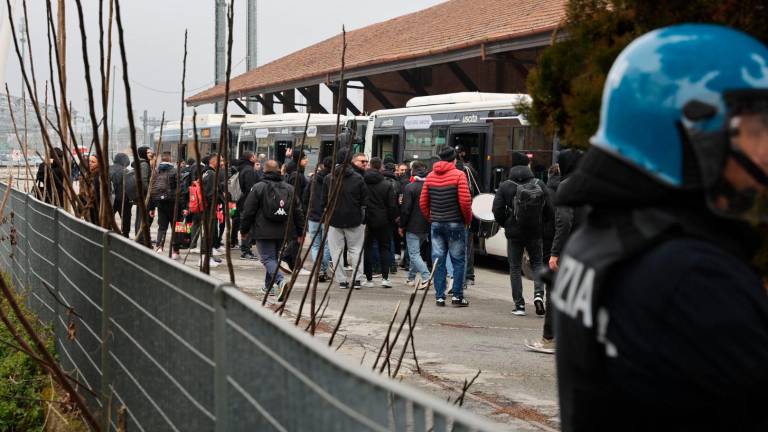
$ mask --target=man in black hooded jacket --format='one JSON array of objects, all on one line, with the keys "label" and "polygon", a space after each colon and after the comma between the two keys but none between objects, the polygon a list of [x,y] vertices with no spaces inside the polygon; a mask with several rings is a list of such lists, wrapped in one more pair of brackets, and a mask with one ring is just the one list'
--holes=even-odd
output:
[{"label": "man in black hooded jacket", "polygon": [[370,167],[365,173],[364,179],[368,192],[368,203],[366,215],[367,234],[365,240],[365,257],[364,264],[366,279],[365,287],[372,287],[374,240],[377,244],[380,269],[382,276],[382,287],[387,288],[393,287],[388,277],[390,268],[391,253],[390,244],[392,240],[391,234],[397,214],[396,195],[392,182],[386,179],[382,173],[382,161],[378,158],[371,158]]},{"label": "man in black hooded jacket", "polygon": [[[291,225],[288,231],[288,239],[299,238],[303,233],[304,215],[298,202],[299,198],[294,192],[293,186],[284,181],[283,177],[280,173],[277,161],[270,160],[265,163],[265,174],[262,181],[252,188],[247,196],[241,222],[241,238],[249,237],[255,240],[261,263],[266,267],[264,292],[277,291],[278,301],[282,300],[283,288],[285,284],[283,275],[279,270],[279,253],[285,234],[286,223],[290,221]],[[288,198],[279,203],[273,202],[276,197],[284,196]],[[287,213],[292,207],[292,215]],[[276,217],[280,213],[283,217]],[[277,208],[274,214],[270,213]]]},{"label": "man in black hooded jacket", "polygon": [[[253,166],[257,159],[255,153],[246,150],[237,161],[235,166],[237,170],[239,184],[242,195],[236,203],[236,214],[237,224],[233,217],[233,232],[238,232],[245,201],[252,187],[259,181],[259,177]],[[241,259],[248,260],[256,260],[257,258],[252,252],[251,246],[252,240],[247,235],[241,238],[240,243]]]},{"label": "man in black hooded jacket", "polygon": [[[355,155],[355,169],[349,150],[345,148],[338,152],[337,163],[332,174],[325,178],[323,190],[322,206],[325,208],[331,205],[332,191],[336,178],[341,177],[341,186],[331,216],[328,237],[329,246],[333,263],[336,267],[335,278],[342,289],[353,288],[360,289],[362,285],[360,281],[361,277],[360,267],[365,235],[365,216],[368,198],[368,192],[362,176],[356,171],[368,164],[364,154]],[[346,241],[348,258],[352,268],[351,273],[354,279],[351,286],[345,271],[341,266],[341,258]]]},{"label": "man in black hooded jacket", "polygon": [[317,260],[319,255],[322,261],[320,265],[320,273],[318,277],[319,282],[327,282],[327,272],[330,261],[330,251],[327,240],[321,254],[320,249],[323,234],[322,217],[324,209],[322,201],[325,180],[330,172],[334,165],[331,157],[325,157],[317,169],[308,186],[304,191],[304,195],[302,201],[308,210],[308,216],[307,239],[312,242],[310,246],[313,261]]},{"label": "man in black hooded jacket", "polygon": [[120,214],[122,235],[127,238],[130,234],[131,220],[131,215],[133,204],[125,189],[126,174],[126,170],[130,163],[129,157],[124,153],[116,153],[113,159],[113,163],[109,168],[109,172],[110,180],[115,196],[113,204],[113,210]]},{"label": "man in black hooded jacket", "polygon": [[[494,198],[492,209],[496,222],[504,227],[507,240],[507,252],[510,269],[510,280],[513,300],[515,304],[513,314],[521,316],[525,314],[525,300],[523,296],[522,277],[522,268],[523,252],[527,251],[535,275],[543,268],[542,257],[542,217],[551,204],[546,184],[535,178],[528,165],[520,165],[510,168],[509,179],[500,185]],[[534,280],[534,304],[537,315],[544,315],[544,291],[543,284],[538,280]],[[530,203],[522,200],[523,196],[532,198]],[[522,190],[530,190],[530,193],[524,195]]]}]

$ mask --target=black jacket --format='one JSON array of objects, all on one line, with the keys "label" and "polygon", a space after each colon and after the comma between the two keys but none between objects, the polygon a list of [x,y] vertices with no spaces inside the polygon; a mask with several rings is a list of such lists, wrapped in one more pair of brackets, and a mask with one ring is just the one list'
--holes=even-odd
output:
[{"label": "black jacket", "polygon": [[238,179],[242,193],[242,196],[237,204],[239,208],[241,208],[248,196],[250,191],[255,184],[259,182],[260,178],[255,170],[252,161],[240,158],[235,162],[235,166],[239,175]]},{"label": "black jacket", "polygon": [[285,167],[286,172],[285,179],[286,182],[295,187],[297,194],[300,200],[304,196],[304,192],[307,187],[308,182],[306,177],[304,173],[301,169],[297,169],[298,166],[295,161],[291,159],[286,162]]},{"label": "black jacket", "polygon": [[225,194],[227,187],[227,178],[223,168],[220,169],[219,174],[219,183],[217,191],[216,199],[214,200],[215,179],[216,175],[215,174],[216,170],[207,165],[203,171],[202,181],[206,202],[207,208],[211,208],[210,203],[214,203],[216,205],[224,203],[226,201]]},{"label": "black jacket", "polygon": [[[496,193],[493,203],[492,209],[496,222],[505,229],[505,234],[508,239],[518,241],[540,238],[542,237],[542,220],[528,226],[520,226],[513,216],[512,211],[514,204],[514,198],[517,191],[518,184],[526,183],[535,178],[532,172],[527,166],[515,166],[510,171],[510,179],[502,183]],[[551,209],[551,203],[547,187],[541,180],[532,180],[538,182],[545,196],[544,205],[542,209],[542,215]]]},{"label": "black jacket", "polygon": [[403,194],[403,203],[401,207],[400,227],[411,233],[429,233],[431,229],[430,225],[424,217],[420,209],[419,202],[423,186],[427,173],[425,172],[419,172],[414,174],[414,181],[405,186]]},{"label": "black jacket", "polygon": [[65,174],[62,168],[53,161],[50,165],[46,163],[40,164],[36,176],[36,183],[39,188],[41,193],[45,192],[45,197],[37,197],[42,199],[47,203],[54,204],[54,193],[56,193],[58,204],[60,206],[64,204],[64,188],[63,179]]},{"label": "black jacket", "polygon": [[392,226],[398,215],[397,210],[395,189],[391,180],[387,180],[382,173],[377,170],[367,170],[364,178],[368,193],[368,203],[366,213],[367,225],[376,228],[388,226]]},{"label": "black jacket", "polygon": [[[328,175],[327,171],[323,170],[319,170],[312,178],[308,187],[304,191],[304,195],[301,200],[308,209],[309,215],[309,220],[315,222],[320,222],[321,220],[324,207],[322,202],[323,198],[324,182]],[[311,203],[310,200],[310,194],[311,196]]]},{"label": "black jacket", "polygon": [[176,168],[171,162],[162,162],[158,165],[157,170],[151,180],[150,191],[151,201],[173,201],[175,198],[175,190],[177,186],[177,177]]},{"label": "black jacket", "polygon": [[[141,171],[142,189],[144,193],[145,198],[149,189],[149,183],[151,175],[151,170],[152,172],[151,166],[148,160],[144,159],[139,159],[139,164]],[[131,165],[135,171],[138,168],[135,160]]]},{"label": "black jacket", "polygon": [[350,164],[342,174],[342,166],[338,165],[334,170],[334,174],[330,175],[325,178],[323,190],[322,207],[324,208],[330,204],[331,187],[334,183],[333,177],[343,175],[342,184],[330,222],[330,226],[337,228],[354,228],[359,226],[364,223],[364,217],[368,200],[368,191],[366,187],[362,176],[353,169]]},{"label": "black jacket", "polygon": [[[547,184],[548,192],[553,202],[553,206],[547,208],[547,211],[543,214],[542,223],[542,237],[551,241],[555,235],[555,213],[554,198],[561,180],[561,176],[557,175],[553,175],[548,179]],[[548,251],[545,251],[544,256],[548,255]]]},{"label": "black jacket", "polygon": [[125,196],[123,191],[124,187],[124,176],[126,168],[130,165],[130,161],[127,155],[123,153],[117,153],[114,158],[114,163],[110,166],[108,171],[110,180],[115,197],[113,205],[115,208],[122,207],[121,203],[124,201],[129,201],[129,198]]},{"label": "black jacket", "polygon": [[[563,431],[622,430],[655,430],[661,425],[663,430],[768,430],[768,414],[763,406],[768,394],[768,301],[761,277],[742,258],[727,252],[717,240],[697,238],[698,234],[686,232],[685,226],[668,233],[639,254],[629,256],[601,271],[593,262],[607,246],[611,257],[622,254],[612,251],[633,240],[626,234],[633,231],[635,239],[642,230],[633,229],[633,221],[643,220],[635,215],[615,224],[602,214],[590,216],[590,220],[576,232],[563,253],[552,299],[557,308],[556,324],[558,381]],[[728,229],[729,222],[721,221],[710,227],[737,239],[740,235]],[[593,234],[610,229],[614,227],[612,236]]]},{"label": "black jacket", "polygon": [[386,180],[390,182],[393,186],[396,197],[399,197],[403,192],[403,187],[400,181],[400,178],[396,176],[393,172],[389,171],[382,171],[382,174]]},{"label": "black jacket", "polygon": [[[241,218],[240,232],[243,234],[250,233],[250,238],[257,240],[283,240],[285,233],[285,224],[275,222],[264,217],[262,209],[262,203],[267,182],[275,183],[284,182],[283,176],[278,173],[268,172],[261,181],[254,186],[249,193],[244,204],[243,211]],[[289,239],[295,238],[303,233],[304,215],[298,202],[298,197],[294,194],[292,185],[287,185],[291,190],[294,202],[292,219],[293,229],[289,229],[288,234]]]}]

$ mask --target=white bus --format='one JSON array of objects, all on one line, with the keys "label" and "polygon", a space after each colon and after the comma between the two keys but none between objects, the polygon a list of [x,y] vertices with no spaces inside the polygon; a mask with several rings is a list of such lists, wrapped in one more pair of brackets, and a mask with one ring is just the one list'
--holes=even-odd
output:
[{"label": "white bus", "polygon": [[[257,154],[264,154],[269,159],[273,159],[282,164],[285,160],[285,156],[287,148],[300,149],[305,127],[307,125],[306,137],[304,144],[304,150],[309,159],[309,167],[313,168],[323,157],[332,156],[336,133],[337,119],[337,114],[311,114],[307,124],[307,113],[288,113],[282,114],[260,116],[257,121],[252,122],[242,125],[239,131],[238,151],[251,151]],[[363,152],[365,132],[368,125],[368,117],[342,116],[340,118],[340,129],[339,138],[340,146],[345,146],[351,144],[354,152]]]},{"label": "white bus", "polygon": [[[399,163],[420,159],[430,166],[437,158],[438,149],[446,144],[465,150],[468,161],[478,174],[477,185],[482,193],[494,193],[502,181],[506,180],[512,159],[511,152],[518,151],[527,154],[535,174],[542,178],[553,161],[553,140],[530,126],[517,107],[522,103],[530,101],[530,96],[523,94],[456,93],[444,95],[417,97],[410,100],[405,108],[376,111],[370,116],[366,139],[366,153],[371,157],[390,158]],[[475,244],[475,252],[506,257],[506,243],[503,226],[496,235],[487,239],[478,239]]]},{"label": "white bus", "polygon": [[[173,161],[180,157],[184,160],[195,158],[194,151],[194,136],[192,116],[184,118],[183,138],[179,155],[179,135],[182,129],[180,120],[167,123],[163,129],[162,140],[162,150],[159,146],[159,128],[156,128],[156,132],[153,136],[154,147],[157,154],[164,152],[171,152]],[[196,125],[200,158],[204,157],[212,152],[223,152],[219,148],[222,114],[198,114],[196,118]],[[256,121],[260,115],[229,114],[227,124],[227,136],[229,157],[233,159],[239,157],[239,149],[237,145],[238,134],[241,126],[248,122]]]}]

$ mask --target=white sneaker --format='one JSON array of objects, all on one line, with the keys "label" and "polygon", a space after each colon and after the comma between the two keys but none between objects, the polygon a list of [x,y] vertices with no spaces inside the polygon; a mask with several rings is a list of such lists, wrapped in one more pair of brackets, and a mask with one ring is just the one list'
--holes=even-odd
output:
[{"label": "white sneaker", "polygon": [[298,274],[300,275],[298,276],[310,276],[311,274],[311,272],[305,269],[301,269]]},{"label": "white sneaker", "polygon": [[394,255],[394,260],[395,262],[399,262],[401,258],[401,255],[397,254]]},{"label": "white sneaker", "polygon": [[344,266],[343,269],[345,271],[351,271],[354,269],[350,266]]},{"label": "white sneaker", "polygon": [[[219,266],[220,264],[212,259],[210,259],[209,262],[209,268],[215,268]],[[201,258],[200,263],[202,266],[203,261]]]},{"label": "white sneaker", "polygon": [[172,253],[171,259],[176,260],[178,260],[180,258],[180,254],[178,253]]},{"label": "white sneaker", "polygon": [[372,281],[366,281],[362,283],[362,286],[366,288],[370,288],[374,287],[374,285]]},{"label": "white sneaker", "polygon": [[418,290],[422,290],[426,289],[429,285],[429,281],[421,281],[418,286]]},{"label": "white sneaker", "polygon": [[197,248],[194,248],[189,251],[190,253],[199,254],[201,253],[200,249],[196,247]]},{"label": "white sneaker", "polygon": [[405,282],[407,286],[413,287],[416,283],[416,281],[414,280],[408,280]]},{"label": "white sneaker", "polygon": [[212,251],[211,255],[214,256],[220,256],[225,254],[225,251],[221,248],[215,249],[215,247]]},{"label": "white sneaker", "polygon": [[381,285],[385,288],[392,288],[392,283],[387,279],[382,279]]},{"label": "white sneaker", "polygon": [[155,252],[159,254],[163,254],[164,252],[163,248],[161,247],[159,247],[155,249]]}]

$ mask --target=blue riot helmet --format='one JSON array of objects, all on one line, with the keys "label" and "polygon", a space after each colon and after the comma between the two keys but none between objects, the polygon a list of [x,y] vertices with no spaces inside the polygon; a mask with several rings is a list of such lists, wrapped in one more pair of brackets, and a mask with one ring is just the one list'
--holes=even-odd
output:
[{"label": "blue riot helmet", "polygon": [[635,166],[652,178],[672,188],[706,191],[710,207],[718,214],[743,218],[768,220],[768,210],[764,206],[768,180],[768,48],[757,40],[737,30],[715,25],[686,24],[662,28],[643,35],[626,47],[613,64],[604,87],[599,130],[592,139],[593,145]]}]

